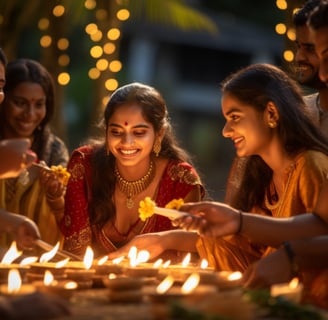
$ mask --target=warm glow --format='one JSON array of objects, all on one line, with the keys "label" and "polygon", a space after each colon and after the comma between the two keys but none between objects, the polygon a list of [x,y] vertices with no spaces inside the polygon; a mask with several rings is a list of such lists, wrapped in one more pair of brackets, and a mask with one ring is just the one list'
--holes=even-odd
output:
[{"label": "warm glow", "polygon": [[130,265],[136,265],[137,253],[137,248],[134,246],[132,246],[129,251],[128,256],[128,257],[130,261]]},{"label": "warm glow", "polygon": [[113,279],[117,278],[117,275],[113,273],[111,273],[108,275],[108,279]]},{"label": "warm glow", "polygon": [[105,44],[104,43],[103,49],[104,53],[108,54],[112,54],[115,51],[116,47],[113,43],[109,42]]},{"label": "warm glow", "polygon": [[46,30],[49,26],[49,19],[45,18],[41,18],[38,23],[38,28],[41,30]]},{"label": "warm glow", "polygon": [[167,290],[171,288],[174,282],[174,278],[170,275],[168,275],[156,288],[156,292],[160,294],[162,294],[166,292]]},{"label": "warm glow", "polygon": [[191,259],[191,255],[189,252],[183,260],[182,263],[183,268],[184,267],[186,267],[189,263]]},{"label": "warm glow", "polygon": [[109,66],[109,70],[113,72],[119,72],[122,68],[122,63],[118,60],[114,60],[110,62]]},{"label": "warm glow", "polygon": [[162,265],[163,261],[162,259],[158,259],[158,260],[154,262],[153,266],[154,268],[158,268]]},{"label": "warm glow", "polygon": [[70,81],[70,76],[67,72],[63,72],[59,74],[57,78],[58,83],[61,85],[67,85]]},{"label": "warm glow", "polygon": [[65,9],[63,5],[58,5],[54,7],[53,10],[53,15],[57,17],[59,17],[63,15],[65,11]]},{"label": "warm glow", "polygon": [[118,83],[116,79],[107,79],[105,83],[105,86],[108,91],[113,91],[117,89],[118,87]]},{"label": "warm glow", "polygon": [[20,263],[21,266],[29,265],[30,264],[35,263],[38,259],[39,258],[35,256],[33,257],[27,257],[23,259]]},{"label": "warm glow", "polygon": [[48,270],[46,270],[44,276],[44,278],[43,283],[47,286],[48,286],[53,282],[54,278],[53,274]]},{"label": "warm glow", "polygon": [[75,289],[79,286],[78,285],[77,283],[73,281],[70,281],[68,282],[64,285],[65,290],[66,289],[71,289],[69,290]]},{"label": "warm glow", "polygon": [[52,42],[52,38],[50,36],[46,35],[44,37],[43,35],[40,39],[40,45],[45,48],[50,46]]},{"label": "warm glow", "polygon": [[187,279],[183,285],[181,289],[181,292],[185,294],[188,293],[189,293],[196,288],[199,283],[200,279],[200,278],[199,274],[195,273],[192,273]]},{"label": "warm glow", "polygon": [[299,282],[298,278],[293,278],[289,283],[289,287],[292,289],[294,289],[298,287]]},{"label": "warm glow", "polygon": [[67,264],[69,262],[70,258],[66,258],[66,259],[60,261],[55,264],[55,268],[61,268]]},{"label": "warm glow", "polygon": [[96,63],[96,68],[101,71],[102,71],[106,70],[108,66],[108,62],[107,60],[102,58],[103,59],[99,59]]},{"label": "warm glow", "polygon": [[41,256],[39,260],[41,263],[50,261],[56,254],[58,250],[59,246],[59,242],[57,242],[57,243],[51,250],[47,252],[42,255]]},{"label": "warm glow", "polygon": [[296,36],[295,29],[293,28],[289,29],[288,28],[287,34],[286,34],[289,40],[294,41],[296,40]]},{"label": "warm glow", "polygon": [[86,269],[90,269],[92,265],[94,255],[93,251],[89,245],[86,250],[86,251],[83,261],[84,264]]},{"label": "warm glow", "polygon": [[98,46],[93,46],[90,50],[90,55],[94,58],[98,58],[103,54],[103,50],[102,47],[97,45]]},{"label": "warm glow", "polygon": [[88,74],[89,78],[94,80],[99,78],[100,74],[100,72],[97,68],[93,68],[89,70]]},{"label": "warm glow", "polygon": [[18,270],[16,269],[12,269],[9,271],[8,278],[8,292],[11,293],[17,292],[20,290],[22,283],[22,281]]},{"label": "warm glow", "polygon": [[58,64],[61,66],[66,66],[68,65],[70,61],[70,57],[66,54],[63,54],[59,56],[58,59]]},{"label": "warm glow", "polygon": [[103,36],[103,33],[99,30],[96,31],[96,32],[90,35],[91,40],[95,42],[97,42],[101,40]]},{"label": "warm glow", "polygon": [[98,260],[97,265],[102,265],[108,260],[108,256],[106,254],[105,256]]},{"label": "warm glow", "polygon": [[62,38],[58,40],[57,45],[58,49],[62,50],[66,50],[69,46],[69,40],[66,38]]},{"label": "warm glow", "polygon": [[130,15],[130,12],[126,9],[120,9],[117,13],[116,15],[118,19],[119,20],[124,21],[128,19],[129,19]]},{"label": "warm glow", "polygon": [[110,29],[107,33],[107,38],[110,40],[117,40],[120,36],[120,30],[116,28],[114,28]]},{"label": "warm glow", "polygon": [[113,265],[114,264],[118,264],[122,262],[124,258],[124,256],[122,256],[117,258],[116,258],[112,260]]},{"label": "warm glow", "polygon": [[96,18],[99,20],[103,20],[107,18],[107,11],[104,9],[98,9],[96,12]]},{"label": "warm glow", "polygon": [[85,28],[85,32],[90,35],[95,34],[93,33],[97,32],[98,28],[96,24],[95,23],[92,23],[88,24]]},{"label": "warm glow", "polygon": [[91,10],[95,8],[96,6],[96,1],[94,0],[86,0],[84,3],[85,8],[89,10]]},{"label": "warm glow", "polygon": [[17,242],[13,241],[10,247],[3,257],[2,261],[0,262],[3,264],[9,264],[13,262],[16,259],[22,255],[22,251],[18,251],[17,248],[16,243]]},{"label": "warm glow", "polygon": [[171,260],[168,260],[163,264],[163,268],[169,268],[167,267],[171,264]]},{"label": "warm glow", "polygon": [[285,0],[277,0],[276,3],[277,8],[281,10],[286,10],[288,5],[287,6],[287,1]]},{"label": "warm glow", "polygon": [[276,33],[280,34],[281,35],[286,33],[287,29],[286,25],[282,23],[280,23],[276,25],[275,28]]},{"label": "warm glow", "polygon": [[206,269],[208,266],[208,261],[206,259],[202,259],[200,267],[202,269]]},{"label": "warm glow", "polygon": [[138,252],[136,260],[137,264],[143,263],[148,261],[150,256],[150,253],[146,250],[142,250]]},{"label": "warm glow", "polygon": [[293,51],[289,50],[285,50],[283,54],[284,59],[289,62],[293,61],[294,59],[294,55]]},{"label": "warm glow", "polygon": [[232,281],[236,280],[241,279],[242,275],[241,272],[237,271],[238,272],[234,272],[230,274],[227,278],[228,278],[228,280]]}]

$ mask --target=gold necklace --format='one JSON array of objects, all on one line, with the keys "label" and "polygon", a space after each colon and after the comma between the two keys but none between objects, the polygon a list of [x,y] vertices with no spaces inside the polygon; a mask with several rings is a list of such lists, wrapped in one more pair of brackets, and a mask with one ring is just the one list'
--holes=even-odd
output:
[{"label": "gold necklace", "polygon": [[127,208],[129,209],[133,208],[134,204],[134,202],[133,197],[145,190],[149,185],[153,179],[153,178],[155,174],[155,167],[153,161],[151,161],[150,164],[148,171],[143,177],[137,180],[133,181],[129,181],[124,179],[121,175],[116,165],[115,170],[115,174],[120,191],[124,193],[127,197],[126,204]]},{"label": "gold necklace", "polygon": [[[287,190],[288,190],[291,178],[293,172],[292,167],[289,172],[286,184],[284,188],[282,196],[279,198],[275,204],[271,204],[268,198],[268,192],[265,192],[264,202],[267,209],[268,209],[271,211],[277,209],[279,206],[279,209],[276,216],[279,216],[281,204],[284,202],[284,199],[286,195]],[[295,164],[291,165],[294,166],[294,165]]]}]

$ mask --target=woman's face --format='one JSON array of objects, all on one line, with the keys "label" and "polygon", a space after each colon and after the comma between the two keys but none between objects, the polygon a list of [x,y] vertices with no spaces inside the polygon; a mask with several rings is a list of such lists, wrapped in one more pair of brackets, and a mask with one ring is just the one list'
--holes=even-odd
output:
[{"label": "woman's face", "polygon": [[119,164],[123,166],[133,166],[144,162],[148,164],[150,155],[152,151],[155,138],[155,132],[152,124],[144,119],[140,105],[133,103],[120,106],[109,119],[107,133],[107,146],[116,159]]},{"label": "woman's face", "polygon": [[5,129],[4,127],[5,138],[33,138],[33,131],[39,126],[46,115],[46,96],[44,90],[38,83],[28,82],[22,82],[15,87],[12,91],[8,92],[4,103],[5,113]]},{"label": "woman's face", "polygon": [[226,121],[226,123],[222,131],[223,136],[232,140],[236,149],[237,156],[241,157],[255,155],[263,155],[269,147],[270,140],[272,136],[272,133],[265,118],[264,113],[258,111],[252,106],[243,104],[238,100],[229,94],[224,94],[222,97],[222,111]]}]

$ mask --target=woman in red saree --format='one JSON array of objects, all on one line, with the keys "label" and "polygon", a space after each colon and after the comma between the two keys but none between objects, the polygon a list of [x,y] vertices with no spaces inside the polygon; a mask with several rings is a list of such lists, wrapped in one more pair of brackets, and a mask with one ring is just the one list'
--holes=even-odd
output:
[{"label": "woman in red saree", "polygon": [[191,163],[190,158],[184,150],[178,146],[170,124],[168,120],[168,113],[164,100],[158,91],[151,87],[138,83],[132,83],[120,88],[111,96],[104,113],[105,141],[94,141],[73,151],[68,167],[71,177],[67,186],[65,201],[65,213],[61,223],[61,230],[65,237],[64,248],[76,254],[83,255],[87,246],[91,246],[97,256],[112,252],[126,243],[138,234],[161,231],[173,229],[169,219],[161,216],[155,215],[145,221],[140,220],[138,210],[140,201],[149,196],[155,201],[158,206],[164,206],[172,200],[182,198],[185,202],[201,200],[204,195],[204,189],[199,176]]}]

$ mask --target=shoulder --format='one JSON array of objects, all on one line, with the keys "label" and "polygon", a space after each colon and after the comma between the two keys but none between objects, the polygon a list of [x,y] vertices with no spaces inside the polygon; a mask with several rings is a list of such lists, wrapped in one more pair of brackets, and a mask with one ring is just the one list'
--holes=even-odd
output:
[{"label": "shoulder", "polygon": [[299,155],[296,160],[296,167],[300,169],[305,173],[304,170],[313,172],[317,171],[318,172],[327,172],[328,170],[328,155],[324,154],[323,152],[312,150],[307,150]]},{"label": "shoulder", "polygon": [[77,148],[72,152],[72,157],[90,158],[94,152],[94,148],[90,145],[85,145]]},{"label": "shoulder", "polygon": [[201,184],[201,182],[199,176],[194,167],[190,164],[186,162],[180,162],[176,160],[170,160],[168,163],[166,170],[168,175],[173,181],[177,181],[184,182],[188,184]]}]

